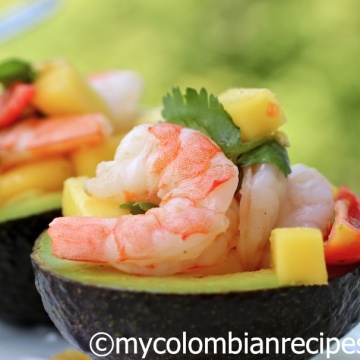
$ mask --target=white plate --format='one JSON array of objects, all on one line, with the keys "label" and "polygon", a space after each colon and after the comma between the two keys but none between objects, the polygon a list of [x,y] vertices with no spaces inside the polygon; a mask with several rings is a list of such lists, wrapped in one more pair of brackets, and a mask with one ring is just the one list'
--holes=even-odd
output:
[{"label": "white plate", "polygon": [[[73,349],[73,347],[68,343],[62,337],[54,328],[49,326],[27,327],[19,327],[0,322],[0,360],[48,360],[57,353],[67,349]],[[342,352],[330,356],[331,360],[359,359],[360,347],[351,348],[347,347],[347,351],[358,351],[358,354],[349,355]],[[360,323],[344,337],[350,337],[357,341],[360,337]],[[313,358],[313,360],[323,360],[327,359],[326,354],[322,354]]]},{"label": "white plate", "polygon": [[19,327],[5,323],[0,322],[0,360],[49,360],[51,356],[66,349],[73,349],[73,347],[64,340],[54,327],[48,326],[26,327]]}]

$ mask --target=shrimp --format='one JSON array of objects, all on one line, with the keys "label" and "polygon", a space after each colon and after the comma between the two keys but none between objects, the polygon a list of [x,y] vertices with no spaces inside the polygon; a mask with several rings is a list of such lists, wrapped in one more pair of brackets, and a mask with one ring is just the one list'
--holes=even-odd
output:
[{"label": "shrimp", "polygon": [[268,265],[268,255],[269,239],[271,231],[274,227],[277,220],[281,204],[285,201],[286,193],[286,178],[275,166],[270,163],[264,163],[243,168],[243,178],[240,193],[241,196],[239,210],[239,237],[237,247],[243,268],[248,271],[257,270]]},{"label": "shrimp", "polygon": [[269,267],[270,251],[269,237],[272,229],[282,227],[311,227],[320,229],[324,234],[333,212],[334,206],[332,187],[329,181],[316,170],[299,164],[292,166],[292,173],[286,179],[272,164],[263,164],[250,167],[244,169],[244,175],[241,190],[241,197],[239,209],[239,227],[240,233],[237,248],[244,269],[249,271]]},{"label": "shrimp", "polygon": [[[96,177],[87,181],[85,189],[92,196],[119,201],[149,201],[159,205],[140,215],[123,215],[117,218],[69,217],[57,218],[50,224],[49,234],[52,239],[52,251],[55,256],[66,259],[109,263],[125,272],[144,275],[166,275],[178,273],[196,265],[197,259],[200,265],[210,265],[224,258],[229,247],[217,238],[226,231],[229,225],[229,220],[226,213],[232,201],[238,182],[238,169],[223,153],[215,143],[200,132],[171,124],[161,123],[153,125],[139,125],[126,135],[117,150],[113,161],[100,163],[97,168]],[[204,252],[212,246],[219,252],[212,257]]]},{"label": "shrimp", "polygon": [[114,125],[117,131],[128,131],[133,127],[134,122],[138,115],[138,104],[144,88],[144,82],[140,75],[132,71],[127,71],[110,71],[94,74],[88,77],[88,80],[93,89],[104,99],[108,106],[113,118],[115,121]]},{"label": "shrimp", "polygon": [[31,118],[18,122],[13,125],[0,130],[0,158],[2,167],[6,168],[26,160],[35,159],[56,155],[60,155],[68,153],[81,145],[94,145],[100,143],[111,134],[112,130],[110,123],[102,114],[87,114],[86,115],[72,116],[51,117],[46,119]]},{"label": "shrimp", "polygon": [[238,226],[239,222],[239,212],[238,210],[239,206],[238,199],[234,197],[226,213],[227,218],[229,219],[229,225],[225,232],[218,235],[211,245],[196,259],[191,268],[188,269],[187,273],[194,275],[204,276],[211,275],[216,275],[241,272],[242,270],[238,252],[236,250],[236,242],[238,238],[239,232]]},{"label": "shrimp", "polygon": [[292,171],[288,178],[287,193],[287,200],[283,205],[280,212],[276,227],[308,227],[320,229],[324,235],[330,220],[334,210],[334,202],[332,185],[326,178],[315,169],[299,164],[292,166]]}]

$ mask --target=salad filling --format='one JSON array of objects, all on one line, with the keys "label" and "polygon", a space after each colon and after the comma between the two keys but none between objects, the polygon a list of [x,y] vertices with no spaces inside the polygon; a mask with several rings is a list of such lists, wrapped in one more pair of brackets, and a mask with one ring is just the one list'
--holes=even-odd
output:
[{"label": "salad filling", "polygon": [[[170,275],[184,273],[202,276],[217,272],[230,273],[273,269],[281,283],[288,285],[311,285],[327,283],[326,264],[357,263],[357,256],[345,257],[340,251],[330,254],[336,246],[354,248],[359,232],[358,220],[359,202],[355,194],[341,188],[335,198],[332,184],[316,170],[300,164],[291,166],[286,149],[289,144],[286,135],[277,129],[285,122],[284,111],[272,92],[266,89],[232,89],[217,97],[208,94],[206,90],[187,89],[183,95],[177,87],[165,96],[161,123],[136,126],[125,136],[117,149],[114,160],[100,163],[97,168],[96,176],[87,180],[75,191],[70,191],[76,181],[69,182],[67,192],[80,199],[92,198],[95,202],[92,206],[96,209],[96,200],[116,204],[130,213],[117,216],[93,215],[88,211],[84,217],[68,211],[65,217],[55,219],[49,226],[53,255],[70,260],[107,263],[125,272],[140,275]],[[286,261],[298,253],[307,258],[310,271],[303,270],[302,262]],[[353,235],[351,246],[344,237],[346,233],[333,230],[340,228],[349,228]]]}]

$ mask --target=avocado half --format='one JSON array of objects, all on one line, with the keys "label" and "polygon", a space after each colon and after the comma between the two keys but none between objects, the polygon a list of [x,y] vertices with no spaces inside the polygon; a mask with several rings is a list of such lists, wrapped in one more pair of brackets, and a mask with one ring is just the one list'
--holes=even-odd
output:
[{"label": "avocado half", "polygon": [[61,216],[61,193],[53,193],[30,198],[14,204],[10,204],[0,209],[0,318],[7,321],[26,323],[34,323],[49,322],[49,317],[44,309],[39,295],[35,287],[33,270],[31,264],[30,255],[36,239],[48,226],[49,223],[56,217]]},{"label": "avocado half", "polygon": [[[262,338],[292,338],[300,337],[306,340],[312,337],[340,337],[347,333],[360,319],[360,273],[358,269],[336,279],[331,280],[328,286],[315,286],[281,287],[270,269],[257,272],[201,277],[186,276],[146,277],[127,275],[107,265],[72,261],[55,258],[51,253],[51,240],[45,232],[36,242],[32,255],[33,266],[35,271],[36,285],[51,319],[65,338],[94,359],[141,359],[143,355],[140,347],[137,353],[125,354],[126,348],[120,348],[121,354],[114,352],[105,357],[97,357],[91,353],[89,343],[92,336],[99,332],[106,332],[114,339],[123,337],[130,338],[142,338],[144,342],[160,337],[168,339],[175,337],[182,341],[185,331],[187,339],[196,337],[203,339],[211,337],[229,339],[229,333],[243,340],[255,337]],[[284,356],[276,354],[274,347],[271,354],[225,355],[219,347],[217,355],[211,346],[208,354],[169,354],[159,355],[150,347],[146,359],[276,359],[280,358],[293,359],[309,359],[318,349],[319,343],[311,342],[313,354],[294,354],[288,347]]]}]

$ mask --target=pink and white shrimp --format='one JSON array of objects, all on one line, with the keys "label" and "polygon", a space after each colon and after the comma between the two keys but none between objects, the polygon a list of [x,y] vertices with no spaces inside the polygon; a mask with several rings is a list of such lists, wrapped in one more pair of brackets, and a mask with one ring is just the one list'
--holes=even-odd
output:
[{"label": "pink and white shrimp", "polygon": [[239,209],[239,227],[240,233],[237,247],[243,268],[248,271],[255,270],[269,266],[270,253],[269,238],[272,229],[280,227],[309,227],[318,228],[324,233],[333,213],[334,205],[332,186],[329,181],[316,170],[302,165],[293,165],[291,173],[286,179],[280,171],[270,164],[263,164],[245,168],[242,186],[240,191],[241,197]]},{"label": "pink and white shrimp", "polygon": [[[197,131],[170,124],[161,123],[153,125],[141,125],[134,128],[123,140],[118,148],[113,161],[100,163],[98,167],[96,177],[87,182],[86,189],[89,194],[99,198],[115,199],[120,202],[127,201],[149,201],[160,205],[141,215],[123,215],[118,218],[66,217],[56,219],[50,224],[49,233],[52,239],[52,248],[55,256],[68,259],[110,263],[125,272],[148,275],[166,275],[181,272],[195,266],[210,266],[222,260],[230,248],[218,238],[228,229],[229,221],[226,213],[232,201],[238,182],[238,169],[209,138]],[[212,255],[204,253],[214,245],[218,253]],[[233,241],[231,236],[224,237]]]},{"label": "pink and white shrimp", "polygon": [[288,178],[287,189],[287,200],[282,205],[276,225],[276,227],[305,227],[318,228],[324,235],[334,210],[334,199],[332,185],[326,178],[315,169],[301,164],[292,165],[292,171]]},{"label": "pink and white shrimp", "polygon": [[109,121],[101,114],[96,113],[90,114],[71,116],[58,116],[50,117],[45,120],[40,118],[29,118],[4,128],[0,130],[0,157],[1,167],[6,168],[12,166],[24,161],[37,159],[47,157],[67,154],[82,145],[95,145],[100,143],[106,139],[113,131]]},{"label": "pink and white shrimp", "polygon": [[[219,275],[239,272],[243,271],[238,253],[236,250],[236,245],[239,234],[238,223],[239,225],[239,203],[237,198],[234,197],[226,213],[226,215],[229,220],[229,225],[225,232],[218,235],[212,243],[196,260],[188,270],[187,272],[196,276]],[[222,254],[222,259],[218,256]]]}]

